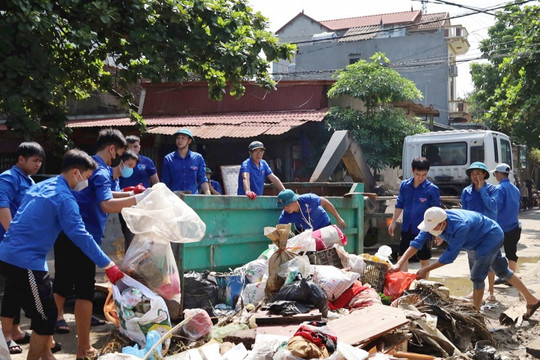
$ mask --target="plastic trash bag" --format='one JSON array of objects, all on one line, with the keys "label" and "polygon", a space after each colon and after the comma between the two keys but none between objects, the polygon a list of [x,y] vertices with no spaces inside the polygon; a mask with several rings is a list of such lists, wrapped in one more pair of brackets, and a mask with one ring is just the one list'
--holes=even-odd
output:
[{"label": "plastic trash bag", "polygon": [[[325,227],[324,227],[314,231],[312,235],[314,239],[318,242],[322,242],[326,248],[331,248],[334,244],[343,245],[347,245],[347,238],[345,234],[335,225],[330,225]],[[316,250],[325,250],[323,248]]]},{"label": "plastic trash bag", "polygon": [[178,270],[172,249],[168,240],[155,235],[145,233],[136,235],[133,240],[126,253],[121,267],[122,271],[146,285],[165,299],[180,302],[180,282]]},{"label": "plastic trash bag", "polygon": [[184,312],[184,318],[194,317],[181,328],[183,333],[191,340],[194,341],[198,340],[208,335],[213,325],[212,321],[210,317],[206,311],[202,309],[185,309]]},{"label": "plastic trash bag", "polygon": [[385,276],[384,290],[384,294],[391,297],[392,301],[402,295],[405,290],[408,290],[412,282],[417,278],[416,274],[408,273],[400,271],[392,273],[387,272]]},{"label": "plastic trash bag", "polygon": [[212,307],[218,304],[218,286],[214,278],[210,276],[208,272],[201,273],[191,272],[184,275],[184,309],[195,308],[202,308],[211,314]]},{"label": "plastic trash bag", "polygon": [[353,272],[347,272],[330,265],[312,265],[313,271],[313,281],[324,289],[327,294],[329,301],[333,301],[336,299],[356,281],[360,276],[360,274]]},{"label": "plastic trash bag", "polygon": [[[153,346],[157,344],[161,338],[160,334],[156,330],[152,330],[147,333],[146,339],[146,344],[144,348],[140,349],[136,343],[134,346],[127,346],[121,349],[123,354],[128,354],[136,356],[142,358],[148,353],[149,353]],[[161,351],[162,347],[162,344],[159,344],[154,350],[150,356],[149,354],[148,360],[159,360],[163,359]]]},{"label": "plastic trash bag", "polygon": [[299,274],[299,279],[287,285],[284,285],[276,295],[274,300],[286,300],[297,301],[301,303],[314,305],[321,313],[324,318],[326,318],[329,310],[328,303],[328,298],[326,292],[319,286],[313,282],[303,278]]},{"label": "plastic trash bag", "polygon": [[296,253],[312,251],[316,251],[316,244],[315,240],[312,236],[312,230],[307,230],[287,240],[287,249]]},{"label": "plastic trash bag", "polygon": [[237,273],[244,271],[247,283],[257,283],[263,280],[268,271],[268,260],[261,258],[252,261],[239,268],[236,269],[232,272]]},{"label": "plastic trash bag", "polygon": [[241,296],[244,304],[251,304],[256,305],[263,299],[265,295],[264,290],[266,286],[266,280],[261,282],[257,283],[246,284],[242,292]]},{"label": "plastic trash bag", "polygon": [[128,227],[133,234],[137,234],[150,233],[172,242],[185,243],[198,242],[204,237],[206,226],[194,210],[190,208],[187,204],[171,191],[162,183],[157,183],[152,188],[152,192],[139,203],[136,206],[122,209],[122,215]]},{"label": "plastic trash bag", "polygon": [[102,355],[97,359],[99,360],[140,360],[141,358],[137,356],[129,354],[125,354],[114,352],[116,353],[110,353]]},{"label": "plastic trash bag", "polygon": [[296,278],[297,274],[301,274],[303,278],[308,278],[311,274],[311,265],[307,256],[298,256],[280,265],[278,269],[277,275],[280,277],[285,279],[284,285],[290,284]]},{"label": "plastic trash bag", "polygon": [[12,358],[10,356],[9,350],[7,346],[5,338],[2,331],[1,330],[1,325],[0,328],[0,359],[8,359]]},{"label": "plastic trash bag", "polygon": [[[146,343],[146,336],[151,330],[155,330],[162,336],[171,329],[171,324],[167,307],[164,300],[145,286],[126,274],[122,279],[117,282],[113,287],[113,294],[120,325],[120,333],[126,336],[130,339],[138,343],[142,348]],[[167,339],[164,343],[164,351],[167,351],[171,339]]]}]

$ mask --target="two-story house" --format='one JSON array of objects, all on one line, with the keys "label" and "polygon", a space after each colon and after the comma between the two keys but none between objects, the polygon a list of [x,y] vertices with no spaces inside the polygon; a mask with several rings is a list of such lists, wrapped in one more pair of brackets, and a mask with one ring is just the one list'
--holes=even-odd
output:
[{"label": "two-story house", "polygon": [[281,42],[296,43],[299,49],[291,62],[282,61],[274,64],[273,70],[277,79],[331,79],[336,69],[342,69],[360,59],[368,60],[375,52],[383,52],[390,60],[389,66],[397,71],[403,76],[413,81],[424,96],[422,104],[439,110],[440,115],[437,121],[445,125],[451,124],[453,120],[461,122],[468,119],[456,96],[456,79],[457,75],[456,56],[465,54],[469,48],[466,29],[460,25],[452,25],[448,13],[423,14],[420,10],[355,17],[341,19],[318,21],[303,13],[299,13],[276,32]]}]

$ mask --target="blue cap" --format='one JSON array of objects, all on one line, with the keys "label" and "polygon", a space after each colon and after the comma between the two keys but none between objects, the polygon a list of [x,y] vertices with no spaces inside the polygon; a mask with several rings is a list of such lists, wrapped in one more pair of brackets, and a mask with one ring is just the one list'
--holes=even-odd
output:
[{"label": "blue cap", "polygon": [[180,134],[183,134],[188,136],[193,140],[191,141],[195,141],[195,140],[190,130],[186,129],[181,129],[175,132],[175,137]]},{"label": "blue cap", "polygon": [[487,167],[483,162],[474,162],[466,169],[466,173],[470,178],[470,172],[475,169],[479,169],[484,171],[486,175],[484,179],[488,179],[490,175],[489,174]]},{"label": "blue cap", "polygon": [[276,207],[283,207],[287,206],[291,204],[299,199],[299,195],[293,192],[292,190],[286,189],[287,190],[282,190],[278,195],[277,203]]}]

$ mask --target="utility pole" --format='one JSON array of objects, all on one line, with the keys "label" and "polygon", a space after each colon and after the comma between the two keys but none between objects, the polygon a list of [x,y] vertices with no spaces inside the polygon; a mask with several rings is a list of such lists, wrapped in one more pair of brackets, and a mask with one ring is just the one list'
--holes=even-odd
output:
[{"label": "utility pole", "polygon": [[422,14],[426,14],[427,12],[427,4],[428,0],[421,0],[421,6]]}]

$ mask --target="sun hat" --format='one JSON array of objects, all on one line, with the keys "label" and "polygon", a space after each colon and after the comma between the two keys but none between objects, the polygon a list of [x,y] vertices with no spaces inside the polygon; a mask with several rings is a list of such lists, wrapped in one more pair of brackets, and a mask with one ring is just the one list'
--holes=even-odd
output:
[{"label": "sun hat", "polygon": [[265,148],[262,142],[258,141],[254,141],[250,143],[248,148],[250,152],[256,149],[261,148],[264,150],[265,150]]},{"label": "sun hat", "polygon": [[504,163],[501,163],[496,166],[496,168],[491,172],[496,172],[509,174],[513,174],[513,172],[508,164]]},{"label": "sun hat", "polygon": [[486,165],[482,162],[474,162],[466,169],[466,173],[470,178],[470,175],[471,171],[475,169],[479,169],[484,171],[486,175],[485,177],[486,181],[489,177],[489,172]]},{"label": "sun hat", "polygon": [[431,207],[425,211],[424,215],[424,219],[418,226],[419,230],[428,232],[432,230],[439,224],[447,219],[446,211],[439,207]]},{"label": "sun hat", "polygon": [[186,129],[181,129],[175,132],[175,137],[180,134],[183,134],[188,136],[192,139],[193,143],[195,140],[190,130]]},{"label": "sun hat", "polygon": [[295,193],[291,190],[289,189],[285,189],[287,190],[282,190],[278,195],[277,203],[276,207],[283,207],[287,206],[291,204],[299,199],[299,195]]}]

